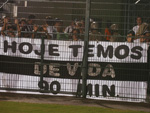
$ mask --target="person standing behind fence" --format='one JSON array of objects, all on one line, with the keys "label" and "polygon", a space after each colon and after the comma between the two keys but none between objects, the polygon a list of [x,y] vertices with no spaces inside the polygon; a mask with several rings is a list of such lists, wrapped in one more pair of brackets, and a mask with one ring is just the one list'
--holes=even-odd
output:
[{"label": "person standing behind fence", "polygon": [[105,37],[108,42],[110,40],[111,32],[110,31],[111,21],[108,20],[106,24],[105,33]]},{"label": "person standing behind fence", "polygon": [[84,40],[85,27],[85,19],[82,19],[81,21],[82,27],[81,25],[82,31],[82,33],[80,33],[82,41],[83,40]]},{"label": "person standing behind fence", "polygon": [[74,28],[75,30],[75,21],[73,20],[70,25],[65,28],[64,33],[68,35],[68,38],[72,37],[72,32]]},{"label": "person standing behind fence", "polygon": [[84,39],[84,31],[85,27],[84,29],[84,24],[83,20],[77,20],[75,23],[75,29],[79,29],[80,31],[80,37],[83,41]]},{"label": "person standing behind fence", "polygon": [[73,29],[72,32],[72,39],[71,37],[70,41],[81,41],[80,34],[80,30],[78,29]]},{"label": "person standing behind fence", "polygon": [[63,25],[63,21],[57,18],[56,17],[55,24],[56,25],[54,25],[56,29],[56,33],[54,34],[56,34],[56,38],[54,39],[59,40],[68,40],[68,35],[64,33]]},{"label": "person standing behind fence", "polygon": [[53,18],[50,16],[46,16],[46,24],[47,30],[49,34],[49,37],[50,35],[51,39],[55,39],[55,34],[54,33],[56,32],[56,28],[54,26],[55,22]]},{"label": "person standing behind fence", "polygon": [[141,35],[140,42],[144,43],[142,42],[146,42],[149,43],[150,41],[149,37],[150,39],[150,31],[148,30],[147,30]]},{"label": "person standing behind fence", "polygon": [[65,28],[64,33],[71,34],[69,33],[73,33],[72,32],[75,27],[75,21],[72,21],[70,25]]},{"label": "person standing behind fence", "polygon": [[139,29],[140,26],[142,25],[143,21],[142,17],[138,16],[136,19],[136,21],[137,25],[133,27],[133,31],[135,32],[135,35],[141,35],[137,33]]},{"label": "person standing behind fence", "polygon": [[132,30],[130,30],[127,35],[126,40],[127,38],[127,42],[131,43],[131,41],[132,43],[135,36],[135,32]]},{"label": "person standing behind fence", "polygon": [[[8,28],[9,25],[10,27],[10,18],[7,16],[3,18],[2,23],[1,31],[1,35],[6,36]],[[5,31],[6,31],[6,32],[5,33]]]},{"label": "person standing behind fence", "polygon": [[25,32],[25,27],[27,26],[27,22],[25,18],[22,18],[19,23],[21,33],[21,37],[27,37],[26,34],[27,36],[27,32]]},{"label": "person standing behind fence", "polygon": [[110,42],[124,42],[124,38],[119,34],[119,28],[117,24],[113,24],[110,26],[111,34]]},{"label": "person standing behind fence", "polygon": [[29,15],[28,18],[27,25],[26,26],[22,28],[22,31],[26,32],[25,35],[26,37],[31,38],[32,38],[33,27],[35,22],[35,16],[33,15]]},{"label": "person standing behind fence", "polygon": [[14,21],[15,26],[14,24],[14,26],[16,31],[15,30],[15,35],[16,37],[20,37],[21,35],[21,31],[18,19],[16,18]]},{"label": "person standing behind fence", "polygon": [[3,20],[2,22],[2,18],[0,18],[0,36],[1,34],[1,30],[3,25],[2,24]]},{"label": "person standing behind fence", "polygon": [[32,38],[36,38],[39,39],[43,38],[46,39],[51,39],[51,36],[49,34],[47,30],[47,26],[45,25],[42,26],[34,25],[33,29],[35,29],[33,31]]},{"label": "person standing behind fence", "polygon": [[4,18],[4,23],[2,28],[1,33],[3,36],[14,37],[20,37],[20,29],[19,24],[17,19],[15,19],[14,24],[14,25],[9,23],[9,19],[8,18]]},{"label": "person standing behind fence", "polygon": [[133,27],[133,31],[135,32],[136,39],[135,37],[134,42],[138,42],[136,43],[142,42],[140,40],[141,36],[146,30],[148,26],[148,24],[147,23],[143,23],[143,21],[142,17],[138,16],[136,19],[136,21],[137,25]]},{"label": "person standing behind fence", "polygon": [[99,26],[98,22],[93,21],[91,24],[91,33],[89,35],[89,40],[92,41],[104,41],[105,40],[101,33],[99,31]]}]

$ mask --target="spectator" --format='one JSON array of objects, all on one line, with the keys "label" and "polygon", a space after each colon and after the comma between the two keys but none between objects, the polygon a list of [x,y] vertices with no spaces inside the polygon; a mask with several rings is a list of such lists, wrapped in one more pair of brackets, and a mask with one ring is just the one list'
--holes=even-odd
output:
[{"label": "spectator", "polygon": [[104,41],[105,40],[101,33],[97,31],[99,31],[99,24],[97,22],[93,21],[91,24],[91,32],[89,36],[89,40],[92,41]]},{"label": "spectator", "polygon": [[26,34],[28,34],[24,31],[25,29],[24,30],[25,26],[26,28],[27,22],[25,18],[22,18],[19,23],[21,32],[21,37],[27,37]]},{"label": "spectator", "polygon": [[67,26],[64,31],[64,33],[68,33],[68,34],[72,33],[72,31],[75,27],[75,22],[73,20],[70,25],[71,26]]},{"label": "spectator", "polygon": [[75,41],[81,41],[80,34],[80,30],[78,29],[73,29],[72,32],[72,39],[70,40]]},{"label": "spectator", "polygon": [[85,20],[83,20],[85,19],[81,20],[81,25],[82,23],[81,30],[82,28],[80,35],[81,35],[81,39],[84,40],[85,27]]},{"label": "spectator", "polygon": [[[4,24],[2,28],[1,33],[3,36],[7,36],[12,37],[20,36],[20,31],[19,24],[17,19],[15,19],[15,25],[17,26],[12,25],[8,23],[8,21],[9,23],[8,18],[4,18]],[[15,30],[17,30],[16,34],[15,31]]]},{"label": "spectator", "polygon": [[22,18],[19,23],[20,27],[21,31],[23,27],[26,26],[27,22],[25,18]]},{"label": "spectator", "polygon": [[140,41],[141,42],[150,42],[150,31],[146,30],[141,36]]},{"label": "spectator", "polygon": [[[94,23],[94,19],[92,18],[90,18],[90,26],[93,21]],[[91,26],[90,27],[91,29]]]},{"label": "spectator", "polygon": [[84,19],[82,20],[81,21],[82,26],[81,26],[83,30],[84,33],[85,29],[85,20]]},{"label": "spectator", "polygon": [[28,37],[32,37],[33,28],[35,21],[34,22],[35,16],[33,15],[29,15],[28,18],[27,25],[26,26],[22,28],[22,31],[26,32],[25,36]]},{"label": "spectator", "polygon": [[148,24],[144,23],[142,23],[142,26],[141,24],[137,32],[136,37],[134,40],[134,42],[139,43],[141,42],[141,39],[139,38],[144,37],[143,35],[146,30],[148,26]]},{"label": "spectator", "polygon": [[18,19],[15,19],[15,23],[14,21],[15,25],[15,30],[17,30],[16,35],[14,36],[19,37],[21,36],[21,32]]},{"label": "spectator", "polygon": [[5,24],[6,29],[5,27],[6,30],[8,25],[9,27],[11,23],[10,21],[10,17],[7,16],[3,18],[2,23],[2,28]]},{"label": "spectator", "polygon": [[110,26],[111,34],[110,42],[123,42],[124,40],[124,38],[120,35],[118,31],[119,31],[119,28],[117,24],[113,24]]},{"label": "spectator", "polygon": [[56,31],[56,40],[68,40],[68,35],[66,34],[64,34],[63,25],[63,21],[59,19],[56,19],[55,25]]},{"label": "spectator", "polygon": [[134,31],[136,36],[139,36],[144,33],[145,29],[146,30],[148,26],[148,24],[143,22],[143,18],[139,16],[136,18],[136,21],[137,25],[133,27],[133,31]]},{"label": "spectator", "polygon": [[56,28],[54,26],[54,19],[50,16],[46,16],[46,24],[47,30],[49,34],[49,37],[50,35],[51,39],[54,39],[55,35],[52,33],[56,32]]},{"label": "spectator", "polygon": [[111,22],[109,19],[106,24],[105,33],[105,37],[108,42],[110,39],[111,34],[110,30]]},{"label": "spectator", "polygon": [[2,29],[2,35],[5,36],[11,37],[15,37],[15,30],[14,26],[10,25],[7,26],[7,31],[6,29],[4,33],[3,28]]},{"label": "spectator", "polygon": [[28,26],[27,24],[28,31],[32,31],[33,30],[33,26],[35,22],[34,18],[35,20],[35,16],[33,15],[29,15],[28,18]]},{"label": "spectator", "polygon": [[80,21],[76,21],[75,24],[75,28],[80,30],[80,37],[83,41],[84,39],[84,26],[83,28],[84,24],[83,23],[85,22]]},{"label": "spectator", "polygon": [[1,34],[2,25],[3,27],[2,23],[2,19],[0,19],[0,32]]},{"label": "spectator", "polygon": [[127,35],[127,39],[126,37],[127,41],[127,42],[131,43],[131,41],[132,43],[135,35],[135,32],[132,30],[130,30]]},{"label": "spectator", "polygon": [[133,31],[135,32],[135,35],[139,35],[141,34],[137,34],[137,33],[139,29],[140,25],[142,25],[143,21],[142,17],[138,16],[136,19],[136,21],[137,25],[133,27]]},{"label": "spectator", "polygon": [[44,26],[44,25],[41,27],[40,27],[36,25],[35,24],[33,28],[34,30],[34,31],[32,35],[32,38],[40,38],[41,39],[42,38],[47,39],[51,39],[51,37],[48,32],[47,30],[47,26]]}]

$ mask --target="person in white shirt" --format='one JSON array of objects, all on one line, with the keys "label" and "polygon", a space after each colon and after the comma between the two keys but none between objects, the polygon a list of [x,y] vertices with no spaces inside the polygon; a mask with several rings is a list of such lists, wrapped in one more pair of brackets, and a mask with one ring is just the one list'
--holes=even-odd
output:
[{"label": "person in white shirt", "polygon": [[46,16],[46,24],[48,33],[52,40],[53,38],[54,40],[55,35],[53,34],[56,32],[56,28],[54,26],[55,22],[55,18],[54,20],[51,16]]},{"label": "person in white shirt", "polygon": [[72,21],[70,25],[71,26],[67,26],[64,31],[64,33],[68,33],[68,34],[72,33],[72,31],[75,27],[75,21]]},{"label": "person in white shirt", "polygon": [[140,25],[142,25],[143,21],[142,17],[138,16],[136,19],[136,21],[137,25],[133,27],[133,30],[135,33],[136,36],[139,29]]},{"label": "person in white shirt", "polygon": [[137,25],[133,27],[133,30],[135,33],[136,38],[134,40],[135,43],[140,43],[141,41],[140,40],[141,36],[146,30],[148,26],[148,24],[144,22],[143,21],[142,17],[138,16],[140,17],[136,17],[138,18],[136,19]]}]

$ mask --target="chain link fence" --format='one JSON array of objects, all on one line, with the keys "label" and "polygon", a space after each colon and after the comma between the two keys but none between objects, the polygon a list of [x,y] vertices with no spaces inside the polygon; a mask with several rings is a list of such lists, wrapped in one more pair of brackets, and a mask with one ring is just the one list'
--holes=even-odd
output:
[{"label": "chain link fence", "polygon": [[102,1],[96,0],[43,0],[18,0],[20,1],[12,0],[2,0],[0,3],[1,30],[0,47],[0,91],[3,92],[30,93],[35,94],[58,95],[84,97],[94,99],[114,100],[134,102],[149,102],[150,98],[149,96],[150,92],[149,57],[149,44],[150,40],[149,17],[149,0],[143,0],[139,1],[135,0],[100,0]]}]

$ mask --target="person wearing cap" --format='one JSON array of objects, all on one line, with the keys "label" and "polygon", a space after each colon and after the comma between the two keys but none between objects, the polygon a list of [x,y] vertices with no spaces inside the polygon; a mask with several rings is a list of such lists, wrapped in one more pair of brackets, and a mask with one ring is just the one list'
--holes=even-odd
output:
[{"label": "person wearing cap", "polygon": [[126,36],[127,42],[129,42],[129,43],[133,42],[133,40],[135,36],[135,32],[132,30],[130,30],[127,34],[127,38]]},{"label": "person wearing cap", "polygon": [[27,25],[21,29],[25,32],[26,32],[25,35],[25,37],[32,38],[32,32],[34,32],[33,25],[34,27],[35,19],[34,21],[35,17],[34,15],[30,15],[28,16]]},{"label": "person wearing cap", "polygon": [[112,24],[110,27],[111,33],[110,42],[124,42],[124,38],[119,34],[119,28],[117,24]]},{"label": "person wearing cap", "polygon": [[89,40],[92,41],[105,41],[104,37],[102,35],[99,31],[99,26],[98,22],[94,21],[93,21],[90,26],[91,26],[91,33],[89,35]]},{"label": "person wearing cap", "polygon": [[54,32],[56,32],[56,28],[54,26],[55,22],[54,24],[54,19],[50,16],[46,16],[46,22],[45,20],[46,24],[46,25],[48,33],[52,40],[53,38],[54,40],[55,34],[54,36]]}]

